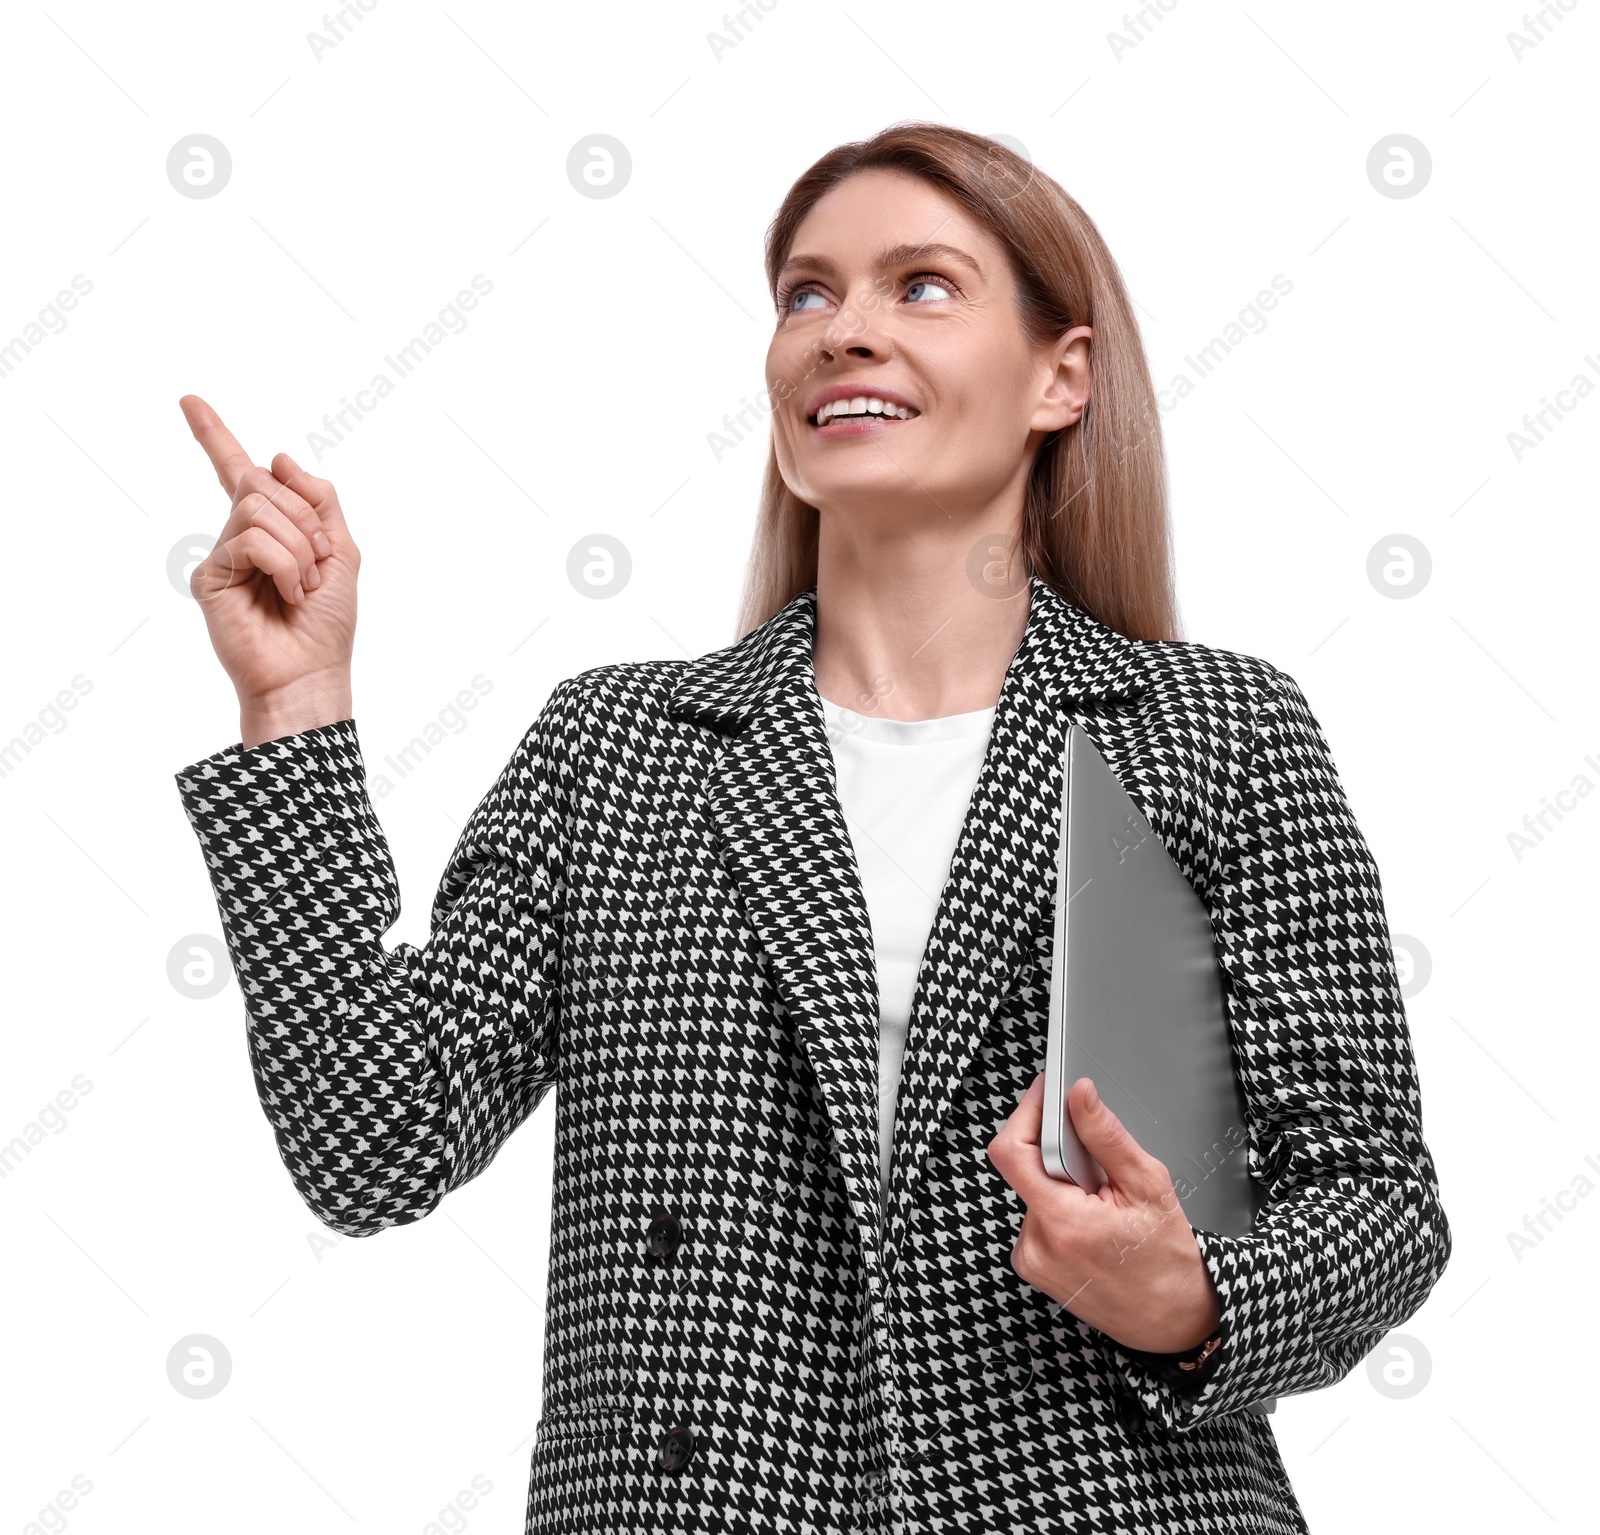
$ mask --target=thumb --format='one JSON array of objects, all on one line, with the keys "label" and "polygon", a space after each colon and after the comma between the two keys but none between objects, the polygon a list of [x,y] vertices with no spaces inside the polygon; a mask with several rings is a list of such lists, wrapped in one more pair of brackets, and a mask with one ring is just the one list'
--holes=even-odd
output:
[{"label": "thumb", "polygon": [[1119,1119],[1098,1095],[1092,1079],[1085,1077],[1073,1083],[1068,1102],[1074,1128],[1085,1147],[1100,1165],[1111,1182],[1121,1188],[1139,1187],[1147,1181],[1151,1159]]}]

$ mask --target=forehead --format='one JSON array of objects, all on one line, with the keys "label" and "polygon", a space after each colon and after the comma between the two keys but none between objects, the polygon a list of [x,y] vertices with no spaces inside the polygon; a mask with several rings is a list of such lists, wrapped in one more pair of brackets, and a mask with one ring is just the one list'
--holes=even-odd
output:
[{"label": "forehead", "polygon": [[784,268],[805,263],[875,269],[887,253],[892,265],[918,259],[916,251],[932,262],[950,259],[950,248],[968,255],[986,280],[1000,282],[1004,272],[1003,248],[961,204],[925,179],[904,173],[874,170],[855,174],[820,198],[798,225]]}]

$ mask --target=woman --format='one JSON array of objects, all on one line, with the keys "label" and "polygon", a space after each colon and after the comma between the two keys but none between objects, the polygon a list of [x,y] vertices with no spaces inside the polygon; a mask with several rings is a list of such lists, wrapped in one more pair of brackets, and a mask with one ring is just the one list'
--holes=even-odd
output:
[{"label": "woman", "polygon": [[[1085,213],[1056,184],[995,142],[948,127],[911,123],[829,153],[798,180],[769,231],[771,454],[738,642],[699,659],[600,666],[560,683],[464,830],[441,881],[427,947],[380,943],[400,911],[393,867],[366,790],[348,683],[359,557],[334,489],[283,455],[258,468],[199,399],[183,406],[234,507],[193,588],[240,699],[242,741],[178,773],[241,982],[260,1097],[295,1186],[324,1223],[352,1236],[419,1219],[475,1174],[559,1082],[542,1414],[532,1460],[527,1530],[1305,1531],[1262,1401],[1335,1383],[1426,1298],[1451,1253],[1375,867],[1301,689],[1265,660],[1174,639],[1160,437],[1149,373],[1117,268]],[[1038,1146],[1062,743],[1079,720],[1210,910],[1264,1208],[1247,1238],[1190,1228],[1168,1175],[1079,1080],[1069,1110],[1111,1180],[1097,1196],[1045,1175]]]}]

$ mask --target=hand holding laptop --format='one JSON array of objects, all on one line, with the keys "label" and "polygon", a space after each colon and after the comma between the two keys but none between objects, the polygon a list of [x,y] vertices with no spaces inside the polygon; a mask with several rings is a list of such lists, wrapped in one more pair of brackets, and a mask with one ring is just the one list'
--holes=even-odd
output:
[{"label": "hand holding laptop", "polygon": [[1088,1077],[1074,1081],[1067,1101],[1075,1131],[1107,1175],[1096,1193],[1046,1173],[1040,1143],[1045,1095],[1042,1071],[989,1145],[989,1158],[1027,1209],[1010,1261],[1019,1276],[1125,1347],[1161,1354],[1177,1353],[1200,1344],[1214,1332],[1221,1315],[1220,1300],[1168,1172],[1161,1162],[1146,1152],[1097,1095]]}]

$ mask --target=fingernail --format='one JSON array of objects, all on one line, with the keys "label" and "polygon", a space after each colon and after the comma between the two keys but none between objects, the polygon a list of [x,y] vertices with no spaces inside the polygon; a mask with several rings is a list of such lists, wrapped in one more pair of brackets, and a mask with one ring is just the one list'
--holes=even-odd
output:
[{"label": "fingernail", "polygon": [[1087,1093],[1087,1098],[1088,1106],[1092,1108],[1098,1105],[1100,1101],[1096,1089],[1091,1081]]},{"label": "fingernail", "polygon": [[325,534],[319,530],[312,535],[312,545],[319,556],[328,556],[331,552],[331,543]]},{"label": "fingernail", "polygon": [[295,591],[295,601],[298,602],[302,601],[304,597],[304,589],[302,585],[297,584]]},{"label": "fingernail", "polygon": [[308,568],[304,578],[304,584],[307,588],[314,589],[320,585],[321,578],[318,566],[314,563]]}]

